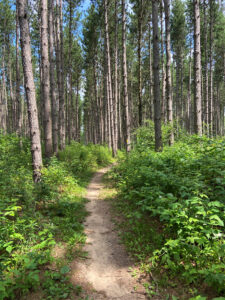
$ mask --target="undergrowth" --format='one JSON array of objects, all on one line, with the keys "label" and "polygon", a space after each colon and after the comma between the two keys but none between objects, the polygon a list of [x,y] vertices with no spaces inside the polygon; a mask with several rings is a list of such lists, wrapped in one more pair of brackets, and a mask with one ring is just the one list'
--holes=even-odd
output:
[{"label": "undergrowth", "polygon": [[[160,270],[159,278],[163,279],[169,274],[170,278],[180,278],[184,283],[207,289],[207,285],[213,291],[213,295],[222,296],[225,291],[225,242],[224,238],[225,206],[225,140],[212,140],[205,137],[200,138],[195,136],[182,138],[171,147],[166,146],[162,153],[156,153],[151,146],[147,147],[144,138],[146,134],[140,130],[142,134],[138,134],[136,147],[114,170],[112,174],[119,190],[117,205],[118,209],[125,216],[126,230],[122,230],[122,237],[129,251],[138,258],[146,272],[150,274],[154,271]],[[207,299],[203,297],[198,299]]]},{"label": "undergrowth", "polygon": [[[14,136],[6,136],[0,135],[0,142],[0,299],[19,299],[29,292],[42,289],[43,293],[42,299],[66,299],[71,292],[78,294],[82,291],[79,286],[75,287],[71,285],[67,276],[70,271],[69,262],[76,255],[82,255],[81,247],[85,240],[82,223],[86,214],[84,207],[85,202],[84,197],[85,187],[91,175],[98,167],[106,165],[112,162],[112,158],[108,149],[102,146],[89,145],[85,146],[75,143],[67,146],[65,150],[59,153],[59,160],[55,156],[49,161],[48,166],[43,168],[41,183],[35,186],[32,180],[32,168],[29,141],[22,140],[22,147],[19,139]],[[52,253],[55,245],[63,243],[66,248],[66,257],[62,260],[54,258]],[[52,264],[56,266],[52,271]]]}]

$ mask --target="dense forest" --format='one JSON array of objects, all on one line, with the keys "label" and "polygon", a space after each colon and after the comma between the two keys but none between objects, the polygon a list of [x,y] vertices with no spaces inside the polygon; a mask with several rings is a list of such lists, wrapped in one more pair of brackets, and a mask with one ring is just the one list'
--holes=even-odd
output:
[{"label": "dense forest", "polygon": [[[0,0],[0,299],[225,299],[225,257],[224,222],[225,222],[225,5],[223,0]],[[145,289],[144,298],[128,294],[111,295],[102,282],[105,298],[98,294],[99,291],[91,281],[97,294],[87,288],[87,284],[74,280],[72,264],[86,255],[84,250],[86,238],[90,236],[85,232],[85,221],[89,213],[95,216],[94,206],[101,205],[94,202],[97,199],[109,200],[109,218],[115,218],[120,240],[126,248],[127,254],[134,259],[141,277],[147,278],[141,284]],[[63,258],[53,254],[63,247],[65,254]],[[93,224],[87,221],[86,229],[91,232]],[[87,210],[87,201],[97,204]],[[99,240],[93,239],[94,253]],[[105,171],[98,171],[101,167],[111,166]],[[102,277],[111,276],[111,273],[103,273]],[[99,190],[99,194],[90,194],[94,190]],[[104,188],[98,184],[104,183]]]}]

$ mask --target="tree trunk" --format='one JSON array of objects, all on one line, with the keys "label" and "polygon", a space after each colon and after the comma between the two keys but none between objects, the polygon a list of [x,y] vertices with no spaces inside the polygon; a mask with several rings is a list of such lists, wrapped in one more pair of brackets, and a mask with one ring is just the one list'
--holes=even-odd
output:
[{"label": "tree trunk", "polygon": [[186,120],[186,129],[191,135],[191,91],[192,71],[192,67],[191,60],[192,62],[191,55],[191,45],[190,47],[189,64],[189,70],[188,87],[187,103]]},{"label": "tree trunk", "polygon": [[[59,142],[60,150],[63,150],[65,147],[65,105],[64,84],[64,58],[63,37],[63,30],[62,9],[62,0],[57,0],[56,1],[56,55],[57,65],[58,87],[59,93],[58,91],[59,97]],[[60,5],[59,2],[60,1]]]},{"label": "tree trunk", "polygon": [[[70,63],[69,68],[69,88],[68,107],[68,138],[69,144],[70,144],[72,136],[72,97],[72,67]],[[72,41],[72,15],[73,9],[72,4],[72,0],[70,0],[69,3],[69,43],[68,54],[69,62],[71,62]]]},{"label": "tree trunk", "polygon": [[18,10],[18,3],[16,3],[16,131],[19,136],[23,135],[22,134],[22,113],[23,115],[22,108],[20,92],[20,72],[19,53],[19,29]]},{"label": "tree trunk", "polygon": [[206,132],[208,136],[209,131],[208,109],[208,69],[208,56],[207,31],[207,14],[206,9],[207,7],[206,0],[204,0],[204,50],[205,54],[204,71],[204,85],[203,89],[204,93],[204,116],[203,118],[205,126],[205,134]]},{"label": "tree trunk", "polygon": [[163,146],[162,142],[161,121],[161,111],[160,90],[159,69],[159,44],[158,23],[158,2],[157,0],[153,0],[152,3],[152,10],[153,32],[153,64],[154,86],[154,110],[155,132],[155,150],[158,151],[162,151]]},{"label": "tree trunk", "polygon": [[127,78],[127,66],[126,47],[126,17],[125,4],[125,0],[122,0],[122,51],[123,75],[122,73],[123,79],[123,94],[124,100],[125,120],[125,141],[126,151],[130,153],[131,148],[130,129],[130,122],[128,97]]},{"label": "tree trunk", "polygon": [[164,57],[164,48],[163,31],[163,0],[161,0],[160,9],[160,15],[161,33],[161,58],[162,76],[161,80],[162,82],[162,86],[161,84],[162,89],[162,93],[161,102],[162,102],[161,106],[162,111],[161,113],[162,117],[162,121],[165,122],[166,122],[166,117],[165,100],[165,74]]},{"label": "tree trunk", "polygon": [[76,92],[77,90],[76,101],[75,115],[76,129],[76,141],[80,142],[80,121],[79,123],[80,118],[79,111],[79,78],[77,78],[77,87]]},{"label": "tree trunk", "polygon": [[194,92],[195,114],[195,133],[201,136],[202,134],[202,110],[201,89],[201,54],[200,33],[200,1],[198,0],[193,0],[194,4],[194,88],[195,86]]},{"label": "tree trunk", "polygon": [[141,0],[137,3],[139,3],[138,12],[138,96],[139,104],[138,102],[139,110],[139,126],[142,126],[143,112],[142,93],[142,53],[141,55],[142,47],[142,33],[143,9],[143,0]]},{"label": "tree trunk", "polygon": [[209,0],[210,8],[210,29],[209,54],[209,128],[210,134],[212,137],[213,133],[213,125],[214,121],[213,112],[213,13],[212,0]]},{"label": "tree trunk", "polygon": [[165,16],[165,20],[166,40],[166,56],[167,60],[166,65],[166,89],[167,109],[167,119],[168,123],[171,127],[171,130],[169,138],[169,143],[171,146],[174,142],[173,121],[173,109],[172,96],[171,75],[171,55],[170,34],[170,0],[164,0]]},{"label": "tree trunk", "polygon": [[28,24],[27,1],[25,0],[17,0],[18,10],[20,29],[20,36],[22,57],[24,77],[24,86],[26,93],[28,112],[29,125],[30,129],[31,144],[31,148],[33,168],[33,176],[34,182],[39,182],[41,175],[40,171],[42,166],[42,159],[41,146],[39,126],[38,119],[38,115],[36,101],[35,89],[33,73],[32,66],[32,59],[30,41],[29,25]]},{"label": "tree trunk", "polygon": [[50,94],[49,65],[49,61],[48,34],[48,9],[47,0],[41,0],[41,61],[42,75],[42,79],[41,83],[44,111],[44,134],[45,150],[45,154],[48,159],[52,154],[52,130],[51,107]]},{"label": "tree trunk", "polygon": [[52,110],[52,124],[53,144],[53,151],[56,155],[58,152],[58,111],[59,109],[58,104],[59,106],[58,101],[56,90],[55,79],[55,70],[54,49],[54,27],[53,6],[53,0],[49,0],[48,5],[49,3],[49,44],[50,64],[50,86],[51,90]]},{"label": "tree trunk", "polygon": [[4,38],[2,54],[2,88],[1,107],[1,116],[2,114],[1,121],[1,129],[5,135],[7,133],[9,128],[8,127],[8,99],[6,87],[6,83],[5,64],[5,38]]},{"label": "tree trunk", "polygon": [[111,137],[112,153],[114,157],[116,154],[115,144],[114,127],[114,114],[113,105],[112,92],[111,65],[110,49],[109,38],[109,31],[108,26],[109,28],[108,19],[108,7],[107,0],[104,0],[104,7],[105,27],[105,41],[106,45],[105,47],[106,53],[107,73],[107,77],[108,85],[107,83],[108,103],[109,119],[110,125]]},{"label": "tree trunk", "polygon": [[117,153],[118,145],[118,66],[117,68],[118,60],[118,15],[117,17],[118,11],[118,5],[117,0],[115,0],[115,43],[114,54],[115,64],[115,68],[114,73],[115,71],[114,78],[114,121],[115,139],[115,147]]},{"label": "tree trunk", "polygon": [[151,28],[151,18],[150,16],[149,25],[149,117],[152,121],[153,119],[153,94],[152,89],[153,91],[152,68],[152,46],[151,39],[152,41]]}]

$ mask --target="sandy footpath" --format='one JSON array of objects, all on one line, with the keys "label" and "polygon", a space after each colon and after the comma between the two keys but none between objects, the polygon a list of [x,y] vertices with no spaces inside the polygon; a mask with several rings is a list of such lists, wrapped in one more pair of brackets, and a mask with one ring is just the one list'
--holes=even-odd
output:
[{"label": "sandy footpath", "polygon": [[132,263],[126,253],[124,248],[120,243],[112,222],[110,214],[110,204],[99,197],[100,190],[103,188],[102,177],[110,168],[104,168],[96,173],[89,185],[87,189],[87,193],[86,197],[89,201],[86,206],[87,210],[90,214],[87,218],[85,224],[85,231],[87,235],[87,242],[84,248],[84,250],[88,252],[88,259],[77,262],[77,260],[72,263],[72,274],[71,278],[74,284],[80,284],[84,289],[88,291],[89,297],[88,299],[94,299],[98,300],[105,299],[121,299],[126,300],[147,299],[143,287],[138,283],[136,279],[131,276],[130,271],[130,267],[132,267]]}]

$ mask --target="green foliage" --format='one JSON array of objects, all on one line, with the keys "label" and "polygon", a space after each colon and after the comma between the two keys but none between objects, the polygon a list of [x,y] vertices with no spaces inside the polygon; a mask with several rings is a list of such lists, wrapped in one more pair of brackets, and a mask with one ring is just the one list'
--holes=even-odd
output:
[{"label": "green foliage", "polygon": [[[145,151],[146,148],[149,148],[153,150],[155,149],[155,137],[154,126],[154,122],[150,120],[145,120],[145,125],[135,130],[133,134],[134,140],[134,144],[133,146],[140,151]],[[162,124],[162,136],[163,144],[168,146],[171,130],[175,131],[174,132],[175,136],[185,136],[185,132],[181,132],[183,131],[181,129],[177,129],[177,126],[173,126],[168,124]]]},{"label": "green foliage", "polygon": [[[215,288],[218,293],[224,291],[225,283],[225,264],[224,260],[225,254],[224,229],[225,216],[224,212],[225,206],[224,200],[225,192],[225,140],[213,140],[203,137],[191,136],[193,137],[183,137],[182,141],[178,142],[172,147],[166,147],[162,153],[156,153],[147,147],[140,147],[140,140],[136,147],[117,169],[116,181],[121,192],[121,196],[126,204],[126,216],[131,215],[132,224],[138,223],[128,233],[129,239],[134,241],[134,234],[138,244],[133,247],[129,241],[128,245],[137,254],[144,251],[144,257],[147,261],[150,270],[159,266],[170,271],[171,276],[179,274],[189,283],[198,283],[203,280],[209,285]],[[139,221],[147,218],[154,220],[155,224],[151,230],[147,221],[146,226]],[[147,234],[149,240],[143,239],[143,232],[146,237],[146,231],[150,232],[155,229],[155,233]],[[157,237],[159,233],[163,237],[155,242],[153,236]]]},{"label": "green foliage", "polygon": [[[60,161],[54,157],[50,160],[48,167],[42,168],[42,179],[39,185],[33,185],[31,158],[29,141],[22,140],[22,147],[18,137],[0,135],[0,300],[7,299],[18,299],[29,291],[40,288],[44,291],[45,299],[66,299],[73,290],[66,275],[69,271],[68,266],[61,262],[55,261],[61,265],[54,272],[44,271],[45,280],[40,279],[46,265],[53,262],[52,250],[56,243],[63,242],[66,248],[66,259],[70,259],[75,255],[81,255],[81,246],[85,241],[82,223],[86,214],[84,207],[85,201],[83,197],[85,191],[84,186],[87,180],[85,176],[89,175],[98,167],[110,163],[112,159],[109,151],[105,147],[90,145],[86,147],[76,143],[69,146],[59,154]],[[79,294],[80,286],[75,290]]]},{"label": "green foliage", "polygon": [[176,56],[180,56],[183,51],[184,50],[186,41],[185,40],[187,33],[186,23],[185,18],[185,6],[183,1],[179,0],[174,0],[176,1],[173,1],[172,11],[171,26],[171,39],[173,50],[174,51]]},{"label": "green foliage", "polygon": [[87,180],[99,166],[105,166],[113,162],[111,152],[108,148],[100,145],[96,145],[90,144],[86,146],[75,142],[74,141],[71,145],[66,147],[64,151],[59,153],[59,160],[65,165],[66,169],[70,171],[77,180],[80,183]]}]

